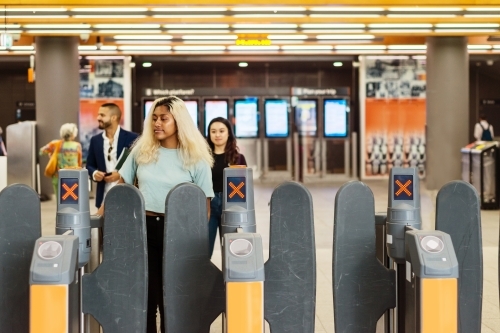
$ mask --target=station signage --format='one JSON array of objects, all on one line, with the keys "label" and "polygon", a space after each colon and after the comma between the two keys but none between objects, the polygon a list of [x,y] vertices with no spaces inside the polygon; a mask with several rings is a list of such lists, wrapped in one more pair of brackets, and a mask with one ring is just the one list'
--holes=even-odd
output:
[{"label": "station signage", "polygon": [[294,96],[349,96],[349,88],[345,87],[335,88],[316,88],[296,87],[291,87],[291,95]]},{"label": "station signage", "polygon": [[267,39],[237,39],[234,43],[238,46],[270,46],[271,44],[271,40]]},{"label": "station signage", "polygon": [[500,99],[482,99],[481,102],[482,105],[500,105]]},{"label": "station signage", "polygon": [[146,88],[145,91],[145,96],[173,96],[171,95],[179,96],[177,95],[184,96],[191,96],[195,94],[195,89],[162,89]]}]

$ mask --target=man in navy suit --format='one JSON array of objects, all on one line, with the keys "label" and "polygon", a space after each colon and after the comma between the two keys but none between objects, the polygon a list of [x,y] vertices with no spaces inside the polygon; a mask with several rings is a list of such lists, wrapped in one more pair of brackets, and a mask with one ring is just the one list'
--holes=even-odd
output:
[{"label": "man in navy suit", "polygon": [[124,148],[129,148],[138,136],[136,133],[130,132],[120,128],[121,110],[115,103],[105,103],[99,109],[97,119],[99,124],[99,128],[104,130],[101,134],[97,134],[91,138],[86,165],[90,178],[97,183],[96,196],[96,207],[99,208],[103,201],[105,195],[110,188],[116,184],[120,177],[115,168],[119,158]]}]

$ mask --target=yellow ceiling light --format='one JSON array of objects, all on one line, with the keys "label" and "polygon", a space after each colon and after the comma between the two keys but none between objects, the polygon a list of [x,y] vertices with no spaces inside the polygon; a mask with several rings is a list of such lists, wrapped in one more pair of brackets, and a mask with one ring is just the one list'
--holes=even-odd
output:
[{"label": "yellow ceiling light", "polygon": [[115,35],[113,38],[116,40],[131,40],[129,39],[146,40],[150,39],[155,40],[171,40],[173,37],[170,35]]},{"label": "yellow ceiling light", "polygon": [[154,15],[151,17],[156,18],[177,18],[175,19],[182,18],[208,18],[206,19],[215,18],[221,18],[225,17],[224,15],[216,14],[187,14],[169,15],[165,15],[161,14],[163,15]]},{"label": "yellow ceiling light", "polygon": [[238,18],[297,18],[304,17],[307,15],[301,14],[236,14],[232,16]]},{"label": "yellow ceiling light", "polygon": [[283,50],[333,50],[333,46],[331,45],[285,45],[280,47]]},{"label": "yellow ceiling light", "polygon": [[369,29],[370,34],[371,33],[382,34],[386,33],[391,34],[397,34],[404,33],[402,34],[415,33],[430,33],[433,31],[430,29]]},{"label": "yellow ceiling light", "polygon": [[338,13],[340,14],[310,14],[309,16],[312,18],[375,18],[383,16],[380,14],[342,14]]},{"label": "yellow ceiling light", "polygon": [[34,50],[34,47],[32,46],[14,46],[10,47],[10,50],[15,51],[27,51]]},{"label": "yellow ceiling light", "polygon": [[386,50],[387,47],[384,45],[336,45],[335,48],[337,50]]},{"label": "yellow ceiling light", "polygon": [[239,37],[235,35],[186,35],[182,36],[182,39],[187,40],[198,40],[196,39],[205,40],[235,40]]},{"label": "yellow ceiling light", "polygon": [[40,19],[44,20],[49,19],[60,19],[69,18],[69,15],[66,15],[63,14],[59,15],[7,15],[6,19],[7,18],[12,19]]},{"label": "yellow ceiling light", "polygon": [[93,27],[99,29],[118,29],[122,28],[129,29],[143,29],[141,28],[148,29],[156,29],[161,27],[161,25],[159,24],[94,24]]},{"label": "yellow ceiling light", "polygon": [[111,29],[109,30],[98,30],[98,33],[105,34],[115,34],[113,33],[120,34],[159,34],[163,32],[160,30],[122,30],[124,29],[116,30]]},{"label": "yellow ceiling light", "polygon": [[450,18],[457,17],[457,15],[455,14],[441,14],[435,13],[437,14],[387,14],[387,17],[394,18]]},{"label": "yellow ceiling light", "polygon": [[163,25],[164,28],[171,29],[192,29],[190,28],[199,29],[225,29],[229,28],[229,24],[192,24],[185,23],[181,24],[167,24]]},{"label": "yellow ceiling light", "polygon": [[187,40],[183,41],[183,44],[207,44],[205,45],[214,44],[225,44],[234,45],[234,40],[226,40],[228,41],[221,40],[217,41],[217,40],[208,41],[208,40],[199,41],[191,40]]},{"label": "yellow ceiling light", "polygon": [[492,49],[492,45],[485,45],[475,44],[472,44],[467,46],[467,48],[470,50],[488,50]]},{"label": "yellow ceiling light", "polygon": [[79,45],[78,48],[79,51],[88,51],[97,50],[97,46],[93,45]]},{"label": "yellow ceiling light", "polygon": [[239,29],[237,29],[232,32],[239,34],[267,34],[272,32],[277,33],[287,33],[292,34],[297,32],[297,30],[279,29],[281,30],[265,29],[247,29],[243,30]]},{"label": "yellow ceiling light", "polygon": [[364,28],[367,26],[364,24],[360,24],[356,23],[354,24],[342,23],[334,24],[328,23],[330,24],[301,24],[300,27],[304,29],[333,29],[341,29],[348,28],[346,29],[359,28]]},{"label": "yellow ceiling light", "polygon": [[434,31],[437,33],[491,33],[498,32],[498,30],[496,29],[469,29],[463,28],[465,29],[435,29]]},{"label": "yellow ceiling light", "polygon": [[13,12],[62,12],[68,10],[65,8],[60,7],[56,8],[39,8],[33,7],[29,8],[23,7],[10,7],[8,8],[1,8],[0,11]]},{"label": "yellow ceiling light", "polygon": [[172,47],[168,45],[124,45],[118,47],[118,50],[120,50],[146,50],[167,51],[172,49]]},{"label": "yellow ceiling light", "polygon": [[235,11],[240,12],[244,11],[251,12],[283,12],[281,11],[289,12],[293,11],[296,12],[300,11],[304,11],[307,9],[304,7],[264,7],[258,6],[260,7],[235,7],[231,8],[231,11]]},{"label": "yellow ceiling light", "polygon": [[96,8],[72,8],[71,11],[76,12],[145,12],[149,10],[147,8],[133,7],[98,7]]},{"label": "yellow ceiling light", "polygon": [[104,45],[100,47],[100,50],[106,51],[110,51],[117,50],[117,46],[109,45]]},{"label": "yellow ceiling light", "polygon": [[93,14],[87,15],[80,14],[76,15],[72,15],[73,18],[82,19],[102,19],[106,18],[113,19],[129,19],[133,18],[134,19],[144,18],[148,17],[145,15],[130,15],[116,14],[92,15]]},{"label": "yellow ceiling light", "polygon": [[347,12],[380,12],[384,11],[384,8],[378,7],[355,7],[347,6],[349,7],[333,6],[326,6],[322,7],[311,7],[310,10],[312,11],[316,11]]},{"label": "yellow ceiling light", "polygon": [[309,37],[306,35],[297,34],[287,35],[274,34],[272,35],[268,35],[267,38],[273,40],[277,39],[286,40],[297,40],[306,39]]},{"label": "yellow ceiling light", "polygon": [[453,12],[462,11],[462,8],[456,7],[420,7],[417,6],[413,7],[392,7],[388,9],[389,11],[398,12]]},{"label": "yellow ceiling light", "polygon": [[432,24],[428,23],[413,24],[409,24],[403,23],[405,24],[397,23],[392,24],[384,23],[382,24],[368,24],[369,29],[370,28],[432,28]]},{"label": "yellow ceiling light", "polygon": [[89,34],[93,32],[90,30],[27,30],[26,33],[31,34]]},{"label": "yellow ceiling light", "polygon": [[89,24],[25,24],[24,23],[23,28],[30,29],[84,29],[89,28],[92,26]]},{"label": "yellow ceiling light", "polygon": [[11,29],[20,28],[20,24],[0,24],[0,29]]},{"label": "yellow ceiling light", "polygon": [[192,33],[201,34],[213,34],[214,32],[219,33],[229,33],[232,31],[228,30],[168,30],[167,32],[170,34],[188,34]]},{"label": "yellow ceiling light", "polygon": [[215,45],[211,46],[205,45],[196,45],[198,46],[192,45],[188,46],[182,45],[180,46],[175,46],[172,48],[176,51],[222,51],[226,50],[226,46]]},{"label": "yellow ceiling light", "polygon": [[358,39],[365,40],[374,39],[375,37],[374,35],[370,35],[366,34],[367,35],[361,34],[346,35],[326,34],[324,35],[317,35],[316,38],[320,40],[331,39],[336,39],[353,40]]},{"label": "yellow ceiling light", "polygon": [[270,46],[240,46],[232,45],[227,47],[227,49],[231,51],[277,51],[279,50],[279,46],[274,45]]},{"label": "yellow ceiling light", "polygon": [[389,45],[387,48],[390,50],[426,50],[428,46],[424,45]]},{"label": "yellow ceiling light", "polygon": [[227,11],[227,8],[223,7],[162,7],[158,8],[152,8],[151,11],[158,12],[216,12]]},{"label": "yellow ceiling light", "polygon": [[466,8],[466,11],[472,11],[491,12],[500,12],[500,7],[469,7],[471,8]]},{"label": "yellow ceiling light", "polygon": [[441,23],[439,24],[435,24],[436,29],[437,28],[499,28],[500,24],[494,23],[462,23],[458,24],[446,23]]},{"label": "yellow ceiling light", "polygon": [[232,27],[236,29],[254,29],[252,28],[261,29],[278,29],[282,28],[287,29],[293,29],[297,28],[298,24],[233,24]]},{"label": "yellow ceiling light", "polygon": [[306,29],[301,31],[304,33],[309,34],[316,34],[320,33],[331,34],[341,34],[345,33],[360,34],[364,33],[366,31],[363,29],[345,29],[337,30],[325,29],[321,30],[315,29]]}]

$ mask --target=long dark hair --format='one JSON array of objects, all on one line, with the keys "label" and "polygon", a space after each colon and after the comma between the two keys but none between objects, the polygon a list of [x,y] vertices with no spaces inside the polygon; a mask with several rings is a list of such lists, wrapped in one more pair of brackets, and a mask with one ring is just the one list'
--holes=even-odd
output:
[{"label": "long dark hair", "polygon": [[208,128],[207,141],[212,151],[212,154],[214,154],[215,146],[211,139],[210,133],[210,129],[213,123],[219,122],[225,125],[227,129],[228,133],[228,139],[225,148],[225,158],[227,162],[233,165],[237,164],[239,157],[239,152],[234,134],[231,125],[227,119],[220,117],[216,117],[210,121]]}]

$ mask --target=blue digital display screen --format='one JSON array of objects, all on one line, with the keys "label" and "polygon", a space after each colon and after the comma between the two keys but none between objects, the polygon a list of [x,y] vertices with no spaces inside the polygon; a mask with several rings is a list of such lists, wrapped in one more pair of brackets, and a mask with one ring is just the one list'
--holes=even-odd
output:
[{"label": "blue digital display screen", "polygon": [[235,127],[235,134],[237,138],[254,138],[258,137],[258,98],[248,98],[246,99],[235,100],[234,105]]},{"label": "blue digital display screen", "polygon": [[208,135],[208,126],[211,120],[215,118],[220,117],[228,119],[228,100],[205,100],[205,135]]},{"label": "blue digital display screen", "polygon": [[413,175],[394,175],[394,200],[413,200]]},{"label": "blue digital display screen", "polygon": [[79,200],[79,178],[61,178],[59,188],[60,204],[78,204]]},{"label": "blue digital display screen", "polygon": [[347,137],[348,133],[348,109],[347,100],[343,99],[329,99],[324,101],[324,137]]},{"label": "blue digital display screen", "polygon": [[289,136],[289,121],[288,102],[285,100],[280,100],[266,100],[264,104],[265,116],[265,133],[266,137],[273,138],[285,138]]},{"label": "blue digital display screen", "polygon": [[227,183],[226,187],[227,199],[226,197],[227,202],[246,202],[246,177],[227,177]]},{"label": "blue digital display screen", "polygon": [[307,136],[317,136],[317,100],[298,100],[295,109],[295,118],[297,127],[299,134]]}]

